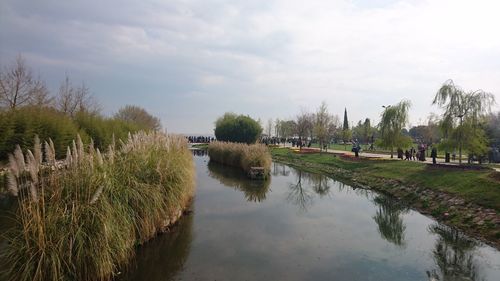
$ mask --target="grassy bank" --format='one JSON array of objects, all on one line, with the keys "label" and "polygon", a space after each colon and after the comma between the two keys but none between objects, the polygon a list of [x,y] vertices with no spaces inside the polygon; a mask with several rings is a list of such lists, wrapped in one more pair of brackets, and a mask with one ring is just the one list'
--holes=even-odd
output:
[{"label": "grassy bank", "polygon": [[134,254],[134,247],[148,240],[179,217],[182,210],[188,203],[194,191],[194,167],[191,154],[183,137],[165,135],[157,133],[146,134],[138,133],[121,142],[120,148],[111,145],[107,153],[102,154],[91,145],[85,147],[79,138],[69,149],[64,163],[56,161],[54,147],[49,143],[45,144],[43,154],[40,145],[35,143],[34,152],[28,151],[24,155],[18,148],[10,160],[9,191],[18,195],[19,206],[16,215],[16,225],[7,235],[8,243],[1,256],[2,273],[7,280],[109,280],[117,273],[119,268],[125,266]]},{"label": "grassy bank", "polygon": [[452,225],[456,226],[469,233],[481,236],[499,247],[500,243],[499,217],[498,212],[500,208],[500,173],[488,169],[484,170],[464,170],[449,168],[436,168],[431,165],[408,161],[403,161],[355,159],[346,159],[326,153],[302,154],[293,153],[288,149],[276,148],[271,150],[274,159],[308,171],[318,172],[344,180],[355,186],[368,187],[398,197],[414,207]]},{"label": "grassy bank", "polygon": [[271,155],[267,147],[261,144],[254,144],[250,145],[238,143],[220,142],[211,142],[208,147],[208,152],[210,160],[221,164],[240,168],[246,172],[249,172],[251,167],[263,167],[265,171],[265,174],[269,174],[271,165]]}]

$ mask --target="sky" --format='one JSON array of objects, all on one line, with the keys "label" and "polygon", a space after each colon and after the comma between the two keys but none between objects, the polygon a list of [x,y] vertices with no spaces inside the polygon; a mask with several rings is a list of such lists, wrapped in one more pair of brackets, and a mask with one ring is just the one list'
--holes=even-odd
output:
[{"label": "sky", "polygon": [[48,0],[41,1],[3,0],[0,4],[0,66],[8,66],[19,53],[55,94],[66,74],[76,85],[84,81],[102,106],[104,114],[111,115],[126,104],[139,105],[161,119],[164,128],[171,132],[191,134],[213,134],[214,121],[225,112],[244,114],[261,120],[264,127],[269,119],[293,119],[302,111],[314,112],[324,100],[330,113],[342,117],[346,107],[350,123],[369,118],[377,122],[384,105],[394,104],[404,99],[411,100],[410,123],[416,125],[424,123],[430,113],[441,113],[440,109],[431,104],[435,93],[446,80],[451,79],[465,90],[481,89],[495,95],[497,103],[493,110],[500,110],[500,0],[459,1],[375,0],[327,0],[323,1],[269,0],[180,0],[156,1],[100,0],[70,1]]}]

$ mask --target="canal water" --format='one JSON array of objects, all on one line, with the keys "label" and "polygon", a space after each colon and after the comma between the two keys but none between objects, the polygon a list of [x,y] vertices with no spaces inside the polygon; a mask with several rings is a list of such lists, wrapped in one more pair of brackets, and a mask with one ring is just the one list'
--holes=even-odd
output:
[{"label": "canal water", "polygon": [[361,189],[356,189],[328,177],[304,172],[278,163],[273,163],[271,179],[265,182],[250,181],[238,170],[210,163],[207,156],[194,155],[197,168],[197,189],[191,213],[183,217],[179,223],[170,233],[162,235],[138,249],[135,262],[127,272],[122,273],[120,280],[164,281],[171,280],[399,280],[500,280],[500,252],[475,240],[470,239],[459,232],[405,207],[378,193]]}]

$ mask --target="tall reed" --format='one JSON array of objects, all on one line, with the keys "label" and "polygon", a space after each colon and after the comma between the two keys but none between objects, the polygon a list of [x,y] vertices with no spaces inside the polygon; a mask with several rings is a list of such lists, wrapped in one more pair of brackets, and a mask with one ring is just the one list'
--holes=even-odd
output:
[{"label": "tall reed", "polygon": [[261,144],[255,144],[249,145],[240,143],[222,142],[211,142],[208,147],[208,153],[211,161],[217,162],[222,164],[240,168],[249,173],[251,167],[263,167],[266,174],[269,174],[271,165],[271,156],[266,146]]},{"label": "tall reed", "polygon": [[19,146],[9,158],[8,187],[12,194],[18,196],[17,225],[7,235],[8,242],[0,257],[2,274],[9,280],[109,280],[117,273],[119,268],[125,266],[134,253],[134,246],[152,238],[156,233],[169,225],[187,205],[194,192],[194,166],[184,138],[156,133],[139,133],[132,135],[117,149],[115,144],[111,145],[106,153],[102,153],[92,145],[84,146],[79,136],[67,150],[66,160],[62,162],[55,159],[56,154],[50,140],[44,143],[44,150],[42,155],[41,145],[35,145],[35,154],[28,150],[24,155]]}]

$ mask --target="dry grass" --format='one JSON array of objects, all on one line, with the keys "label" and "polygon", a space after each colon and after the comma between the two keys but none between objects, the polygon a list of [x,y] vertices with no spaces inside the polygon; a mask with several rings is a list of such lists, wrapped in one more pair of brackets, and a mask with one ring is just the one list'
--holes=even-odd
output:
[{"label": "dry grass", "polygon": [[211,142],[208,147],[208,152],[211,161],[214,161],[222,164],[240,168],[247,172],[249,171],[251,167],[263,167],[266,174],[269,174],[271,165],[271,155],[267,147],[261,144],[254,144],[250,145],[238,143],[222,142]]},{"label": "dry grass", "polygon": [[168,225],[188,203],[194,191],[194,166],[184,138],[177,136],[168,136],[158,133],[139,133],[129,137],[118,150],[112,144],[104,155],[92,145],[84,146],[79,136],[67,150],[65,163],[56,162],[54,149],[51,141],[45,142],[43,156],[40,141],[35,141],[34,153],[27,151],[24,155],[19,146],[9,159],[8,187],[11,193],[18,197],[17,224],[7,235],[8,243],[1,256],[1,272],[7,280],[110,280],[117,272],[119,267],[125,266],[134,253],[134,246],[151,238],[160,230]]}]

